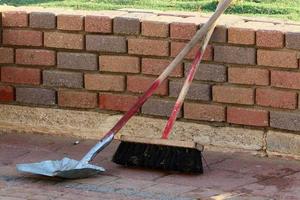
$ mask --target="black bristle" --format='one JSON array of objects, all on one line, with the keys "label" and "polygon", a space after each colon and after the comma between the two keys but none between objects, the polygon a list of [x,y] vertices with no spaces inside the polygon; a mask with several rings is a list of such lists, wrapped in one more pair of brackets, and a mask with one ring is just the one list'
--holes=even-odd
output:
[{"label": "black bristle", "polygon": [[132,142],[122,141],[113,157],[112,161],[118,164],[126,166],[135,167],[142,167],[154,169],[159,169],[171,171],[176,171],[188,173],[196,173],[203,174],[202,155],[200,150],[193,148],[177,147],[160,145],[139,143]]}]

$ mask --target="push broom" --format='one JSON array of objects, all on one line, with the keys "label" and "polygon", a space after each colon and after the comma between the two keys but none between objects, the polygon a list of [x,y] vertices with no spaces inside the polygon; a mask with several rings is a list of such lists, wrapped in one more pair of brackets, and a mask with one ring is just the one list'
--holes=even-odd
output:
[{"label": "push broom", "polygon": [[[213,23],[201,45],[201,48],[197,51],[186,79],[166,125],[163,132],[161,139],[151,139],[128,136],[121,136],[121,142],[113,158],[113,162],[122,165],[136,167],[143,167],[156,169],[160,169],[193,173],[203,173],[202,154],[203,147],[193,142],[167,140],[170,134],[188,91],[197,70],[202,59],[209,41],[216,25],[217,21]],[[217,9],[222,5],[221,1],[218,5]]]},{"label": "push broom", "polygon": [[[34,163],[17,164],[17,170],[24,173],[28,173],[41,175],[54,177],[71,178],[81,178],[91,176],[103,172],[104,168],[95,165],[89,164],[99,152],[112,142],[113,138],[128,121],[139,109],[161,84],[170,74],[174,69],[184,58],[188,53],[196,44],[197,42],[202,40],[210,29],[215,23],[219,17],[229,6],[232,0],[225,0],[221,3],[216,11],[204,25],[201,29],[197,31],[195,35],[175,58],[156,80],[152,84],[148,89],[138,100],[118,121],[88,152],[84,155],[82,159],[78,161],[73,159],[68,158],[64,158],[61,160],[48,160],[40,162]],[[160,156],[168,157],[168,155],[157,155]]]}]

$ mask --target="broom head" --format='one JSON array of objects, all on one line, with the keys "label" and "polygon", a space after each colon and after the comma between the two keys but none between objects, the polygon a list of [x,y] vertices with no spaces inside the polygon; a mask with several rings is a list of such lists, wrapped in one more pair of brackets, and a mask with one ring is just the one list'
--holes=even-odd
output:
[{"label": "broom head", "polygon": [[137,137],[125,136],[121,136],[121,142],[116,152],[113,157],[112,161],[117,164],[132,167],[141,167],[155,169],[159,169],[171,171],[175,171],[187,173],[196,173],[201,174],[203,173],[202,156],[203,146],[194,142],[186,141],[178,141],[163,139],[141,138]]}]

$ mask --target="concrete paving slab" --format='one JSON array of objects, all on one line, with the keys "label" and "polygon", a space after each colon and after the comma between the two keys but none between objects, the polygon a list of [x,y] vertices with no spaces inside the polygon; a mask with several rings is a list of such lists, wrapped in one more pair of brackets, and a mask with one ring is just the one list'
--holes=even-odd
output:
[{"label": "concrete paving slab", "polygon": [[279,157],[263,158],[243,153],[230,153],[206,151],[205,156],[209,164],[209,170],[206,166],[204,175],[196,175],[137,168],[128,168],[117,165],[110,161],[118,145],[117,140],[97,156],[93,163],[106,168],[106,172],[97,176],[85,179],[69,180],[22,174],[16,172],[15,163],[40,161],[46,159],[57,159],[66,156],[80,158],[97,140],[81,140],[78,146],[72,143],[79,138],[71,138],[56,136],[50,136],[31,134],[25,134],[21,137],[17,134],[8,135],[3,132],[0,136],[0,173],[0,199],[21,200],[19,199],[41,200],[45,199],[49,200],[56,199],[68,200],[79,199],[92,200],[96,199],[137,200],[187,200],[206,199],[255,200],[280,199],[289,200],[300,199],[300,162],[288,159],[283,159]]}]

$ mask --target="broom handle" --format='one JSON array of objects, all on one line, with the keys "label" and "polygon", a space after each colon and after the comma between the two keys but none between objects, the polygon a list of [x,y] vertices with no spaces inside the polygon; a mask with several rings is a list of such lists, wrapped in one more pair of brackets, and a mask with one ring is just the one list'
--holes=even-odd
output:
[{"label": "broom handle", "polygon": [[97,154],[99,152],[107,146],[113,139],[113,138],[118,132],[127,122],[134,114],[138,112],[139,108],[143,105],[148,98],[151,97],[154,92],[160,85],[169,75],[174,69],[177,65],[181,63],[184,58],[195,45],[199,41],[203,39],[207,32],[224,11],[228,8],[232,0],[224,0],[220,6],[204,25],[200,30],[198,30],[194,36],[181,51],[169,65],[162,73],[152,84],[148,89],[138,100],[123,116],[113,127],[113,128],[106,133],[99,141],[95,146],[91,148],[87,154],[81,159],[80,163],[86,163],[92,160]]},{"label": "broom handle", "polygon": [[[203,42],[202,43],[201,47],[197,52],[191,65],[191,67],[188,74],[183,86],[177,99],[170,116],[167,123],[165,127],[161,138],[164,139],[168,139],[169,136],[176,120],[179,112],[180,111],[183,104],[185,98],[188,92],[195,75],[199,67],[201,61],[205,52],[207,46],[215,28],[217,22],[216,20],[208,32]],[[219,2],[218,7],[218,9],[221,3],[222,2]]]}]

